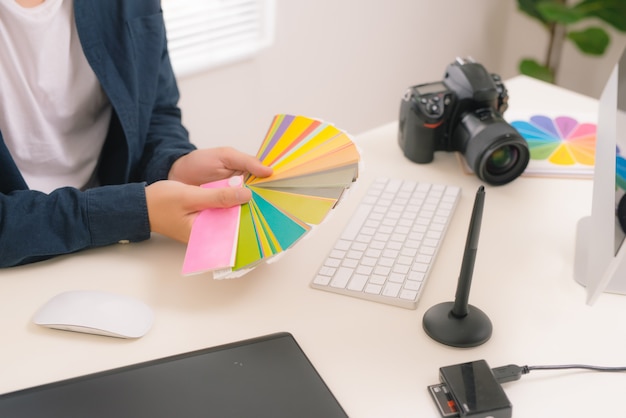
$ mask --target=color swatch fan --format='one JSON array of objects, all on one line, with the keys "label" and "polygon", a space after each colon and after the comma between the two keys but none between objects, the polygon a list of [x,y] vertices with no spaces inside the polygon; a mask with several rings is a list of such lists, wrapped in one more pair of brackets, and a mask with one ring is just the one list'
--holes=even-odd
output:
[{"label": "color swatch fan", "polygon": [[[334,208],[347,188],[357,179],[360,156],[355,145],[346,133],[325,122],[301,116],[283,115],[275,116],[257,154],[260,161],[274,170],[270,177],[258,178],[250,175],[244,179],[243,186],[251,189],[252,197],[250,202],[235,208],[205,210],[200,213],[193,226],[183,267],[183,275],[212,270],[215,278],[227,278],[241,276],[259,264],[291,247],[316,225],[323,221],[328,213]],[[204,187],[237,187],[237,179],[204,185]]]}]

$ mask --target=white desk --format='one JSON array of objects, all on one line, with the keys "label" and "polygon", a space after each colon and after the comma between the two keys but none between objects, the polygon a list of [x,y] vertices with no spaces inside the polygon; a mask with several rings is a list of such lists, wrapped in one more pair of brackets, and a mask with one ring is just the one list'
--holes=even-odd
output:
[{"label": "white desk", "polygon": [[[489,315],[495,328],[491,339],[480,347],[468,349],[449,348],[431,340],[421,329],[422,315],[433,304],[453,299],[475,191],[481,183],[476,177],[465,175],[453,154],[438,152],[433,163],[419,166],[404,158],[396,142],[397,128],[393,123],[356,137],[363,151],[364,169],[357,185],[327,221],[275,263],[262,266],[242,278],[217,282],[205,275],[182,277],[180,273],[185,246],[157,236],[141,244],[119,245],[63,257],[34,265],[0,271],[0,393],[164,356],[280,331],[291,331],[351,417],[438,417],[426,386],[438,382],[438,367],[484,358],[493,367],[512,363],[527,365],[581,363],[605,365],[626,365],[626,296],[603,294],[593,308],[585,305],[585,290],[572,280],[576,221],[590,212],[592,181],[522,177],[503,187],[486,186],[486,203],[470,301]],[[371,180],[380,175],[459,185],[464,191],[434,269],[417,310],[407,310],[310,289],[309,281]],[[513,405],[514,417],[581,417],[619,415],[626,375],[575,371],[536,371],[503,386]],[[32,324],[31,319],[38,307],[58,292],[77,289],[99,289],[131,295],[147,302],[156,313],[154,328],[144,337],[133,341],[44,329]],[[512,109],[516,106],[559,106],[564,110],[596,112],[596,101],[519,76],[507,82]]]}]

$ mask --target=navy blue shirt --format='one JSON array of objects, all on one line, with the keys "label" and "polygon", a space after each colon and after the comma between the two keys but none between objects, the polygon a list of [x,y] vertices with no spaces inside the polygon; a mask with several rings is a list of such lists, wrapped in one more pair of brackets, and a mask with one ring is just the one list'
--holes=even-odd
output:
[{"label": "navy blue shirt", "polygon": [[181,113],[178,107],[179,93],[168,55],[164,23],[159,0],[74,0],[75,22],[84,53],[110,101],[113,109],[110,125],[98,166],[98,178],[101,186],[84,191],[68,187],[58,189],[48,194],[29,189],[11,156],[0,133],[0,268],[33,262],[89,248],[107,245],[123,240],[140,241],[150,238],[150,231],[144,185],[166,178],[174,161],[195,148],[189,141],[187,132],[181,123]]}]

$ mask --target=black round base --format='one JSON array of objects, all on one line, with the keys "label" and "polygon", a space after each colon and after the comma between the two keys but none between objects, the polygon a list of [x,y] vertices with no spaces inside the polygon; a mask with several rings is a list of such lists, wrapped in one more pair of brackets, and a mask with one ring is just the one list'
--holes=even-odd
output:
[{"label": "black round base", "polygon": [[428,335],[435,340],[446,345],[464,348],[477,346],[483,344],[491,337],[492,331],[492,323],[486,314],[476,307],[469,305],[467,315],[463,317],[457,317],[452,314],[452,309],[455,302],[445,302],[433,306],[426,312],[423,318],[423,328]]}]

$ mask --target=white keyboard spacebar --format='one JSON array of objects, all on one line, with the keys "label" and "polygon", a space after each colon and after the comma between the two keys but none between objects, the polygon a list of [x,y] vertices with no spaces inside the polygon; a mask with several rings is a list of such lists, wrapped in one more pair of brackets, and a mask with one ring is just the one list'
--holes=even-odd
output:
[{"label": "white keyboard spacebar", "polygon": [[353,214],[351,219],[342,232],[341,238],[348,240],[354,240],[359,232],[363,224],[367,218],[373,206],[366,204],[360,204],[357,209]]}]

